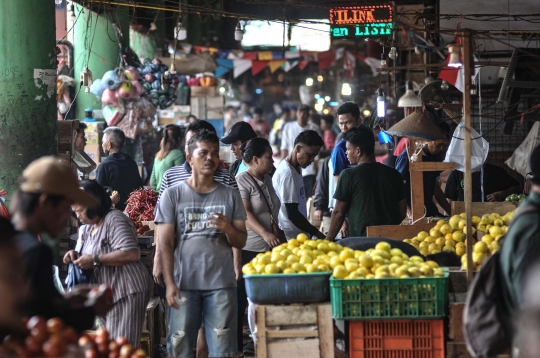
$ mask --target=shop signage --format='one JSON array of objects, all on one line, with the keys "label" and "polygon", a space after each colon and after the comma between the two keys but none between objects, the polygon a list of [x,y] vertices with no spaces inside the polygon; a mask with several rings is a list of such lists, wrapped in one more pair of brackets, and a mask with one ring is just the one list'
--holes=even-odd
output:
[{"label": "shop signage", "polygon": [[330,23],[333,25],[348,25],[372,23],[388,23],[393,21],[393,11],[391,5],[368,5],[366,6],[334,7],[330,9]]},{"label": "shop signage", "polygon": [[367,5],[365,6],[336,7],[330,9],[331,36],[335,38],[346,37],[360,37],[364,38],[390,35],[392,31],[393,13],[392,5]]}]

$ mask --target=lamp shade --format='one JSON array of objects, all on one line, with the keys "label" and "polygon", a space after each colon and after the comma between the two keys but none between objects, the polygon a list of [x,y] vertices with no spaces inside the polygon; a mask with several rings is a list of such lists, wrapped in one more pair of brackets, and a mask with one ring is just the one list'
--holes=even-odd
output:
[{"label": "lamp shade", "polygon": [[388,130],[386,131],[388,134],[410,138],[416,140],[429,141],[441,139],[445,139],[446,137],[430,119],[425,112],[414,112],[397,123]]},{"label": "lamp shade", "polygon": [[398,103],[398,107],[418,107],[422,106],[422,102],[420,98],[415,94],[413,89],[413,85],[411,81],[407,81],[407,89],[404,95],[399,99]]}]

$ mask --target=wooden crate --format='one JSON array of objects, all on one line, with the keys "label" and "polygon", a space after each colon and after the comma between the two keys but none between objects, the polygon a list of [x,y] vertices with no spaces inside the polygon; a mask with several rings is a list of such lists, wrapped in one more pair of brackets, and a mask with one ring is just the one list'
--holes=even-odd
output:
[{"label": "wooden crate", "polygon": [[[497,213],[500,215],[504,215],[509,212],[514,210],[518,207],[519,203],[505,202],[472,202],[472,215],[478,216],[480,217],[485,214]],[[452,214],[454,215],[458,215],[465,212],[465,203],[463,202],[454,201],[451,206]]]},{"label": "wooden crate", "polygon": [[379,237],[391,239],[398,240],[410,239],[416,236],[419,232],[424,231],[429,232],[436,224],[436,222],[427,224],[403,225],[395,225],[373,226],[367,226],[367,237]]},{"label": "wooden crate", "polygon": [[145,318],[143,324],[142,333],[141,347],[144,345],[149,348],[143,348],[147,353],[149,357],[153,357],[152,352],[157,351],[161,342],[161,332],[160,328],[161,312],[160,297],[155,297],[150,299],[146,309]]},{"label": "wooden crate", "polygon": [[[321,304],[297,305],[256,305],[256,357],[261,358],[282,358],[286,357],[307,358],[334,358],[334,346],[333,323],[330,302]],[[316,326],[317,329],[306,329],[306,326]]]}]

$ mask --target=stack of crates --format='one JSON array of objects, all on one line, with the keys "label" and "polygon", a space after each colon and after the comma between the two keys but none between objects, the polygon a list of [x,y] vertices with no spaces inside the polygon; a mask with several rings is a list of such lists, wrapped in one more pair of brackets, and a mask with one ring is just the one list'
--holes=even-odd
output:
[{"label": "stack of crates", "polygon": [[351,358],[445,358],[444,318],[446,313],[448,290],[448,271],[444,277],[412,278],[361,279],[355,280],[330,279],[330,288],[333,319],[350,321],[349,330],[349,350]]}]

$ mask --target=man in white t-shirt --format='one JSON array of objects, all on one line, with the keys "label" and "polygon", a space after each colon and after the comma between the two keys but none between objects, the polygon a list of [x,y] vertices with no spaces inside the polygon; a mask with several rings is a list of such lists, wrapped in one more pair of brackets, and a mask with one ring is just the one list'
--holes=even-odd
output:
[{"label": "man in white t-shirt", "polygon": [[273,185],[281,202],[280,211],[278,217],[279,224],[288,239],[294,238],[300,233],[307,233],[310,237],[315,236],[319,238],[326,237],[317,228],[310,224],[307,218],[306,195],[304,181],[300,171],[307,167],[312,163],[324,144],[323,140],[319,134],[312,130],[307,130],[302,132],[295,138],[291,152],[282,161],[278,167],[273,177]]},{"label": "man in white t-shirt", "polygon": [[[290,122],[285,125],[283,129],[281,144],[281,159],[284,160],[293,150],[295,146],[295,140],[300,133],[307,130],[313,130],[322,138],[323,135],[320,127],[315,124],[308,122],[309,117],[310,107],[306,105],[302,105],[297,111],[297,120],[294,122]],[[313,193],[313,189],[315,185],[317,170],[316,163],[313,163],[302,170],[302,174],[306,192],[306,197],[311,197]]]}]

